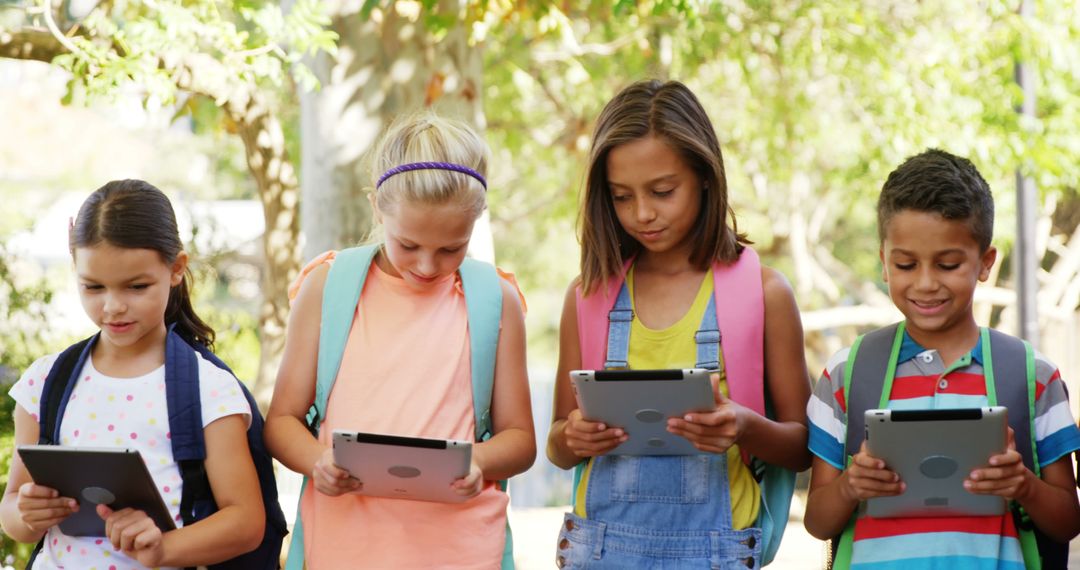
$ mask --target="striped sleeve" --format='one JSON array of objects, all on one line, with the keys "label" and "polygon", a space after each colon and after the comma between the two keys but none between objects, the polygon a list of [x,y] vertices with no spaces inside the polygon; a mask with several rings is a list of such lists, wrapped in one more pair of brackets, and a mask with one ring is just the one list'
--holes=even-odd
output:
[{"label": "striped sleeve", "polygon": [[1046,466],[1058,460],[1062,457],[1080,449],[1080,431],[1070,409],[1068,395],[1065,384],[1057,367],[1042,355],[1036,352],[1036,377],[1035,428],[1036,450],[1040,466]]},{"label": "striped sleeve", "polygon": [[809,432],[808,445],[811,452],[837,469],[844,470],[845,463],[844,443],[846,439],[846,414],[844,408],[843,381],[843,373],[849,349],[844,349],[836,354],[830,359],[816,385],[807,405]]}]

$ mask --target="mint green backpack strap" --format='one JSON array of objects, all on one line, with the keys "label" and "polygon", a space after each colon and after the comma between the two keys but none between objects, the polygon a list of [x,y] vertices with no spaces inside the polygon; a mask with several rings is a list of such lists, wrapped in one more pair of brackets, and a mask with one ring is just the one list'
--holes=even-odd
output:
[{"label": "mint green backpack strap", "polygon": [[[338,372],[356,309],[371,262],[379,248],[377,244],[343,250],[336,254],[324,284],[321,312],[319,344],[317,362],[317,375],[314,401],[307,415],[307,423],[315,434],[324,418],[327,402]],[[285,570],[302,570],[304,566],[304,534],[299,505],[309,478],[305,476],[300,491],[296,515]]]},{"label": "mint green backpack strap", "polygon": [[336,255],[329,271],[323,292],[317,365],[317,378],[314,403],[309,413],[309,424],[316,433],[325,415],[327,400],[337,376],[355,313],[371,262],[379,249],[379,245],[368,245],[344,250]]},{"label": "mint green backpack strap", "polygon": [[499,276],[492,265],[466,257],[459,270],[466,299],[471,359],[473,402],[475,421],[475,438],[478,442],[488,440],[492,435],[492,426],[490,410],[493,390],[495,366],[502,311],[502,289]]},{"label": "mint green backpack strap", "polygon": [[[475,421],[475,440],[481,442],[490,439],[494,433],[490,412],[493,391],[495,368],[502,312],[502,285],[496,269],[492,265],[466,257],[459,269],[467,307],[471,359],[473,402]],[[507,522],[502,566],[504,570],[514,569],[512,532]],[[507,487],[507,481],[499,481],[500,488],[505,491]]]}]

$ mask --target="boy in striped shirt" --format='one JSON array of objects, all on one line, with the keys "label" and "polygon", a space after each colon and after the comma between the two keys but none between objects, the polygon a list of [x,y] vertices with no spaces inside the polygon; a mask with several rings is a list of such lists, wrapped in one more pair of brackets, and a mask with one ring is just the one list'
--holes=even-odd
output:
[{"label": "boy in striped shirt", "polygon": [[[989,406],[980,339],[981,332],[972,313],[972,299],[977,282],[987,280],[997,252],[991,244],[993,225],[993,202],[988,185],[969,161],[935,149],[905,160],[885,181],[878,204],[879,254],[891,298],[906,320],[887,408],[902,410]],[[904,482],[880,460],[866,453],[865,443],[846,468],[845,448],[847,415],[843,376],[849,348],[831,357],[808,404],[809,448],[815,457],[804,524],[809,532],[820,539],[839,537],[856,514],[849,567],[883,569],[1025,569],[1016,523],[1010,511],[1001,516],[878,519],[865,516],[860,507],[867,499],[904,493]],[[1022,505],[1038,529],[1052,540],[1066,543],[1080,532],[1080,512],[1070,454],[1080,448],[1080,433],[1070,411],[1065,386],[1056,367],[1038,352],[1035,356],[1035,407],[1032,425],[1041,478],[1025,467],[1011,440],[1008,451],[990,458],[988,466],[973,471],[963,484],[969,492],[998,495]]]}]

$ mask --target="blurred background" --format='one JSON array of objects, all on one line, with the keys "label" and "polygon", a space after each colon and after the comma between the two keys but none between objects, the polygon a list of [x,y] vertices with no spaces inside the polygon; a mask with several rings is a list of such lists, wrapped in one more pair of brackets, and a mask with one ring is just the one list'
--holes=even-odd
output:
[{"label": "blurred background", "polygon": [[[533,469],[510,483],[519,563],[524,568],[551,567],[558,523],[569,499],[570,477],[542,457],[551,410],[559,315],[565,288],[578,271],[577,210],[594,118],[620,87],[642,78],[678,79],[690,85],[707,108],[722,143],[732,207],[765,261],[790,279],[801,307],[811,374],[816,377],[828,356],[864,331],[899,318],[881,282],[873,208],[886,175],[906,157],[933,146],[971,158],[995,191],[998,265],[975,299],[978,320],[1036,341],[1074,388],[1080,373],[1080,166],[1080,8],[1074,0],[1005,0],[669,1],[536,2],[503,0],[345,1],[289,0],[0,0],[0,383],[5,391],[31,361],[94,331],[78,302],[67,249],[67,223],[88,193],[114,178],[144,178],[170,194],[195,263],[197,309],[218,330],[218,352],[266,405],[271,393],[288,313],[285,289],[307,258],[359,242],[370,230],[368,149],[391,120],[424,106],[467,121],[483,132],[491,148],[489,208],[471,252],[515,273],[527,297],[530,373],[540,455]],[[820,567],[822,546],[801,530],[801,494],[776,568]],[[0,485],[11,453],[11,399],[0,402]],[[0,559],[19,568],[28,550],[3,537]],[[296,481],[282,473],[287,511]]]}]

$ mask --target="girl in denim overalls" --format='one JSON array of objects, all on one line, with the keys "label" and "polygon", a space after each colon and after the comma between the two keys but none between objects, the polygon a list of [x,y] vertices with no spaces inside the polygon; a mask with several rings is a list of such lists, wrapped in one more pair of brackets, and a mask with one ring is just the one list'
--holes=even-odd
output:
[{"label": "girl in denim overalls", "polygon": [[[743,455],[796,471],[809,467],[805,407],[810,391],[798,310],[788,283],[777,271],[763,267],[743,291],[755,291],[764,307],[764,362],[764,387],[775,421],[729,398],[725,368],[723,347],[732,361],[741,357],[732,347],[743,330],[724,330],[718,335],[701,334],[716,326],[715,277],[755,255],[738,232],[729,207],[720,148],[709,118],[695,96],[682,83],[650,81],[630,85],[609,102],[599,117],[593,141],[583,210],[581,275],[568,289],[562,314],[555,410],[547,448],[549,460],[565,469],[577,467],[573,512],[565,515],[555,558],[561,568],[755,568],[762,564],[762,531],[757,527],[761,490]],[[641,369],[715,367],[716,409],[667,420],[669,432],[685,437],[706,454],[693,456],[615,456],[606,454],[629,436],[620,429],[583,419],[569,381],[570,370],[602,366]],[[611,312],[633,315],[627,326],[611,326],[603,347],[582,323],[581,306],[610,289],[620,292]]]}]

